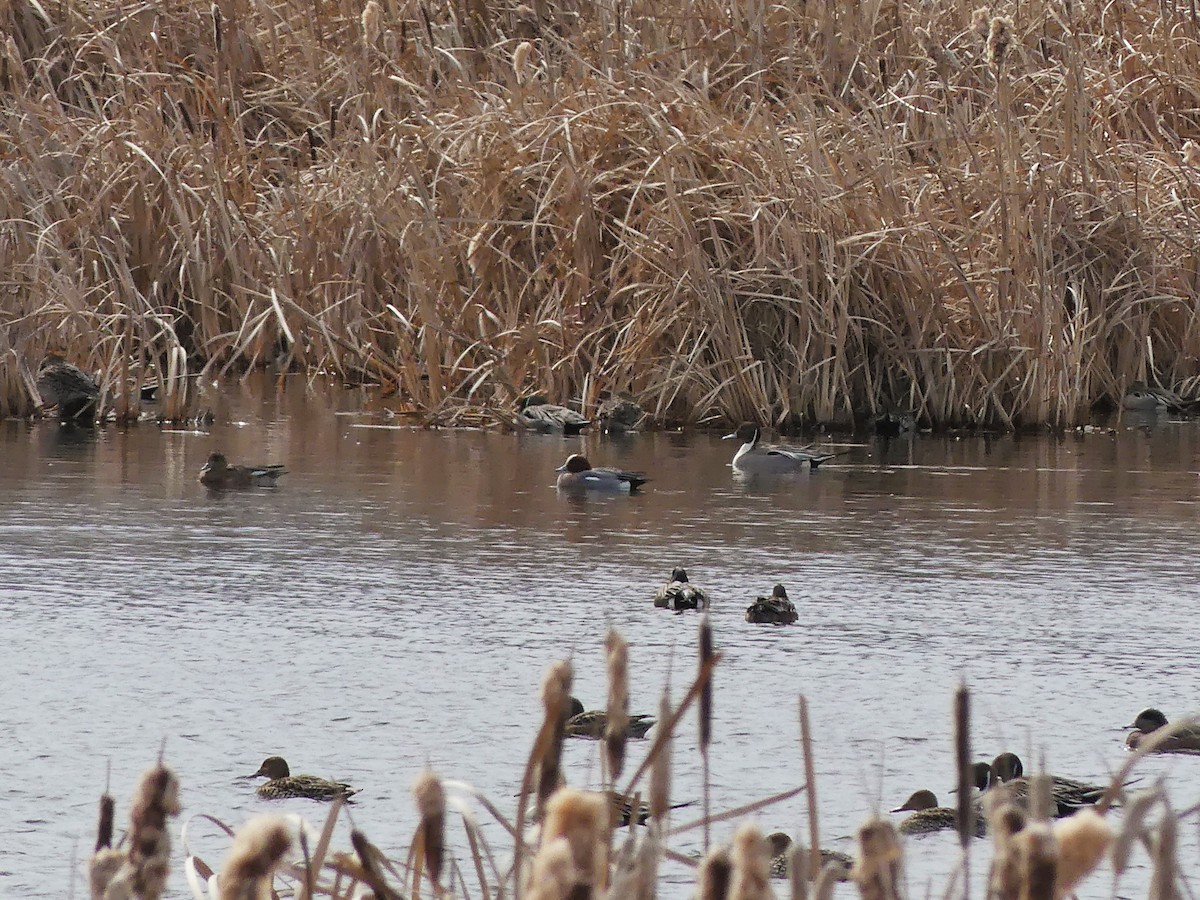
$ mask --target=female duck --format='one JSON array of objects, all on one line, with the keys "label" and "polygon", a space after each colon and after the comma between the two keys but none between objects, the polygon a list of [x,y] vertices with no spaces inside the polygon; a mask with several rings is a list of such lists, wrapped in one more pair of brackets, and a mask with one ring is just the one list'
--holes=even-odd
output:
[{"label": "female duck", "polygon": [[[956,809],[939,806],[936,795],[927,789],[914,792],[900,807],[894,808],[891,812],[911,811],[912,815],[907,816],[898,827],[900,834],[913,835],[925,834],[943,830],[953,830],[957,828],[958,815]],[[977,798],[972,804],[975,808],[974,817],[976,836],[983,836],[986,832],[986,822],[983,814],[982,805]]]},{"label": "female duck", "polygon": [[259,796],[268,799],[303,798],[324,801],[330,801],[340,797],[348,799],[359,791],[347,784],[333,781],[309,775],[291,775],[288,764],[282,757],[274,756],[265,759],[258,771],[249,777],[268,777],[267,782],[257,787],[256,791]]},{"label": "female duck", "polygon": [[[607,711],[597,710],[585,711],[583,704],[576,698],[570,697],[570,716],[564,725],[564,734],[571,737],[602,738],[607,724]],[[646,714],[630,714],[628,718],[628,737],[638,739],[645,738],[648,731],[656,723],[654,717]]]},{"label": "female duck", "polygon": [[37,375],[37,388],[44,406],[57,406],[61,422],[91,423],[95,420],[100,390],[97,381],[57,353],[49,353],[41,362]]},{"label": "female duck", "polygon": [[634,492],[649,480],[643,474],[634,472],[609,468],[593,468],[585,456],[578,454],[571,454],[563,465],[558,468],[557,488],[561,490],[588,490],[612,492]]},{"label": "female duck", "polygon": [[656,608],[666,608],[678,611],[704,609],[707,605],[707,598],[703,591],[689,582],[686,571],[681,566],[672,570],[670,582],[659,588],[654,597],[654,604]]},{"label": "female duck", "polygon": [[745,422],[733,433],[726,435],[724,439],[737,439],[743,442],[733,459],[732,468],[745,474],[786,474],[800,471],[806,462],[813,471],[822,463],[833,458],[836,454],[824,454],[813,452],[807,448],[788,448],[768,445],[760,443],[761,432],[758,426]]},{"label": "female duck", "polygon": [[282,465],[242,466],[230,466],[223,454],[213,452],[200,471],[199,480],[203,485],[214,488],[236,488],[249,487],[256,484],[272,484],[288,470]]},{"label": "female duck", "polygon": [[794,604],[790,601],[782,584],[775,584],[770,597],[759,597],[748,607],[745,617],[747,622],[762,624],[771,624],[782,625],[795,623],[798,619],[798,614]]},{"label": "female duck", "polygon": [[[789,878],[789,862],[792,839],[784,832],[774,832],[766,837],[772,858],[770,872],[772,878]],[[836,881],[847,881],[853,864],[853,859],[845,853],[821,848],[820,853],[822,868],[834,866]]]},{"label": "female duck", "polygon": [[544,397],[536,395],[523,399],[517,419],[525,428],[546,433],[558,433],[566,435],[577,435],[592,422],[570,408],[548,403]]},{"label": "female duck", "polygon": [[[1160,730],[1168,727],[1168,720],[1162,712],[1155,708],[1148,708],[1139,713],[1132,724],[1126,727],[1134,729],[1126,738],[1126,744],[1129,749],[1136,749],[1151,738]],[[1163,738],[1151,752],[1167,753],[1172,752],[1200,752],[1200,725],[1176,725],[1171,728],[1171,734]]]}]

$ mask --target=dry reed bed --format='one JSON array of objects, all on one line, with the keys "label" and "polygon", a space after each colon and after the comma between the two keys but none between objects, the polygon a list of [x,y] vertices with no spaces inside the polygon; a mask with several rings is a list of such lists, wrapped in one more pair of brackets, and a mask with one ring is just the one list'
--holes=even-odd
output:
[{"label": "dry reed bed", "polygon": [[531,388],[593,408],[605,392],[630,390],[661,419],[843,420],[893,403],[913,407],[929,423],[1071,424],[1135,379],[1177,384],[1197,376],[1198,176],[1200,29],[1193,11],[1147,0],[1087,6],[1069,0],[1000,2],[979,11],[938,0],[663,5],[639,0],[505,2],[222,0],[214,5],[15,0],[0,11],[0,97],[7,121],[1,139],[0,415],[31,412],[26,366],[57,345],[119,392],[179,355],[175,378],[268,364],[385,381],[435,420],[470,406],[503,411]]},{"label": "dry reed bed", "polygon": [[[562,764],[563,723],[568,714],[573,672],[570,662],[553,663],[542,682],[543,718],[523,773],[515,820],[470,786],[424,771],[411,788],[420,819],[404,861],[391,859],[351,823],[350,850],[330,847],[345,798],[336,799],[320,830],[294,816],[260,815],[235,830],[208,815],[233,841],[219,873],[189,849],[189,821],[182,829],[185,875],[194,900],[263,900],[273,897],[398,900],[405,897],[525,897],[529,900],[652,900],[658,893],[658,870],[667,858],[696,867],[696,896],[702,900],[766,900],[775,896],[770,879],[786,875],[780,891],[794,900],[828,900],[842,876],[835,861],[822,866],[820,854],[793,843],[783,873],[775,873],[769,844],[753,818],[761,811],[803,793],[807,796],[808,848],[821,847],[812,743],[805,699],[800,699],[801,762],[806,779],[800,786],[733,810],[709,813],[707,751],[711,735],[711,684],[721,655],[713,650],[711,626],[702,618],[697,676],[677,707],[663,694],[655,736],[646,757],[632,774],[625,769],[629,659],[626,641],[614,630],[607,635],[608,725],[601,744],[601,787],[649,807],[648,825],[621,827],[606,793],[569,788]],[[1127,795],[1124,789],[1137,762],[1189,721],[1162,730],[1130,756],[1098,803],[1064,819],[1046,820],[1053,803],[1048,776],[1032,776],[1028,810],[1009,801],[1005,785],[989,790],[985,806],[992,846],[986,900],[1064,900],[1105,859],[1119,880],[1140,845],[1152,864],[1147,900],[1171,900],[1192,894],[1179,864],[1176,842],[1179,824],[1200,810],[1173,811],[1162,784]],[[113,847],[114,800],[102,797],[98,842],[88,868],[92,900],[159,900],[165,889],[170,842],[167,818],[179,813],[178,784],[161,762],[149,769],[135,793],[128,836]],[[863,900],[902,900],[908,891],[903,875],[904,844],[890,820],[874,816],[861,827],[850,881]],[[967,898],[975,812],[970,797],[970,697],[964,685],[955,695],[955,745],[958,770],[960,863],[947,885],[917,888],[932,896]],[[671,781],[683,716],[697,706],[705,795],[700,819],[672,827]],[[702,828],[706,856],[696,860],[671,850],[672,838]],[[742,818],[730,846],[709,845],[710,825]],[[480,809],[495,820],[507,847],[495,848],[477,819]],[[1109,817],[1114,802],[1125,804],[1118,824]],[[447,830],[457,820],[461,836]]]}]

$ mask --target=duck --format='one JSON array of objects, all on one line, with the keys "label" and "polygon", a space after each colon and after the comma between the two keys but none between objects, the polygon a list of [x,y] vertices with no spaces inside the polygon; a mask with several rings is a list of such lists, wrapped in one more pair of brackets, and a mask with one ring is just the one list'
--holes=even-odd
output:
[{"label": "duck", "polygon": [[620,393],[610,397],[602,403],[597,412],[597,418],[604,432],[614,434],[624,434],[636,430],[646,417],[646,414],[630,394]]},{"label": "duck", "polygon": [[871,421],[871,425],[875,434],[882,437],[895,437],[913,432],[916,427],[916,418],[911,411],[906,411],[893,408],[889,408],[875,416]]},{"label": "duck", "polygon": [[[612,811],[612,827],[616,828],[628,826],[634,818],[634,798],[616,791],[608,790],[606,792]],[[644,801],[638,801],[636,808],[636,824],[645,825],[652,816],[649,804]],[[669,805],[670,811],[694,805],[694,800]]]},{"label": "duck", "polygon": [[[771,853],[770,878],[789,878],[789,863],[793,841],[790,836],[783,832],[773,832],[766,837]],[[837,851],[822,848],[820,852],[822,868],[834,866],[836,881],[843,882],[849,880],[850,873],[854,860],[847,854]]]},{"label": "duck", "polygon": [[573,454],[555,471],[559,473],[556,484],[558,490],[587,490],[613,492],[635,492],[650,479],[640,473],[610,468],[593,468],[587,458],[580,454]]},{"label": "duck", "polygon": [[213,488],[234,488],[249,487],[256,484],[272,484],[281,476],[288,473],[284,465],[230,466],[222,453],[214,452],[209,456],[205,465],[201,469],[199,475],[200,484]]},{"label": "duck", "polygon": [[794,605],[788,597],[783,584],[775,584],[770,597],[759,597],[748,607],[745,617],[747,622],[759,624],[771,624],[782,625],[795,623],[798,619],[798,614]]},{"label": "duck", "polygon": [[[596,739],[603,738],[607,722],[607,711],[595,710],[586,711],[583,704],[576,697],[570,697],[570,714],[563,727],[566,736]],[[645,714],[629,714],[628,719],[628,737],[638,739],[645,738],[647,733],[656,721],[653,716]]]},{"label": "duck", "polygon": [[735,470],[744,474],[785,474],[800,471],[806,462],[815,471],[820,464],[838,455],[831,453],[825,454],[813,452],[807,448],[789,448],[760,444],[761,431],[759,427],[751,423],[742,423],[735,432],[725,435],[723,439],[737,439],[743,442],[730,464]]},{"label": "duck", "polygon": [[57,406],[60,422],[94,423],[100,391],[99,386],[93,378],[59,354],[49,352],[40,363],[37,375],[37,388],[44,406]]},{"label": "duck", "polygon": [[547,433],[559,433],[565,435],[578,435],[592,422],[586,417],[566,407],[549,403],[544,396],[536,395],[523,399],[518,414],[518,420],[526,429]]},{"label": "duck", "polygon": [[266,776],[269,780],[256,788],[256,794],[265,799],[305,798],[322,801],[330,801],[340,797],[348,799],[360,791],[347,784],[309,775],[291,775],[287,762],[281,756],[272,756],[265,759],[260,767],[250,778]]},{"label": "duck", "polygon": [[[901,834],[910,835],[928,834],[936,831],[957,829],[958,815],[956,809],[939,805],[936,795],[931,790],[917,790],[900,806],[890,812],[912,811],[913,812],[899,823],[898,830]],[[972,802],[975,809],[975,834],[982,837],[986,832],[986,823],[979,797]]]},{"label": "duck", "polygon": [[668,583],[659,588],[654,597],[654,607],[659,608],[666,608],[678,611],[704,609],[707,605],[707,599],[703,590],[693,585],[689,582],[686,570],[681,567],[677,567],[672,570],[671,579]]},{"label": "duck", "polygon": [[[1126,727],[1134,730],[1126,737],[1126,746],[1132,750],[1136,749],[1159,730],[1168,727],[1168,720],[1162,712],[1155,708],[1147,708],[1139,713],[1132,724]],[[1152,752],[1162,753],[1177,752],[1200,752],[1200,725],[1184,725],[1172,727],[1172,734],[1156,746]]]},{"label": "duck", "polygon": [[[1097,803],[1106,792],[1104,787],[1060,776],[1049,776],[1051,781],[1051,796],[1054,806],[1054,817],[1065,817],[1071,815],[1083,806]],[[991,769],[995,780],[989,790],[1004,789],[1017,807],[1027,807],[1031,780],[1023,775],[1023,763],[1015,753],[1005,752],[998,755],[991,763]]]},{"label": "duck", "polygon": [[1121,404],[1124,409],[1132,411],[1152,411],[1160,409],[1164,409],[1175,412],[1184,412],[1193,406],[1193,401],[1186,400],[1173,391],[1166,389],[1149,386],[1140,381],[1134,381],[1123,397]]}]

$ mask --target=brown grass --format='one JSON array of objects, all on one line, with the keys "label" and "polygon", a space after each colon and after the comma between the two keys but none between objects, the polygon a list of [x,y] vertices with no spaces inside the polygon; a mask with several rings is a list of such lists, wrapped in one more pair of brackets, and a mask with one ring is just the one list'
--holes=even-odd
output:
[{"label": "brown grass", "polygon": [[22,371],[54,343],[110,386],[116,413],[138,411],[136,385],[161,380],[172,409],[183,408],[196,379],[259,366],[382,382],[431,419],[450,419],[471,407],[503,420],[519,395],[537,389],[592,411],[606,392],[630,391],[660,420],[838,421],[900,403],[932,423],[1076,423],[1099,398],[1118,399],[1132,379],[1175,385],[1196,377],[1200,347],[1197,153],[1200,39],[1187,9],[1143,0],[1114,5],[1000,0],[976,23],[967,4],[886,0],[854,11],[834,3],[749,4],[549,0],[373,0],[365,5],[294,0],[136,5],[110,0],[14,0],[0,15],[0,84],[8,127],[1,139],[0,415],[28,415],[33,403]]}]

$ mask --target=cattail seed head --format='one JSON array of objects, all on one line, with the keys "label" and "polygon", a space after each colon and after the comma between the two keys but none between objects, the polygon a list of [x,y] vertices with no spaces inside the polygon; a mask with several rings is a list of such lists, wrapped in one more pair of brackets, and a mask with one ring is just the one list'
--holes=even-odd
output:
[{"label": "cattail seed head", "polygon": [[604,741],[609,777],[614,779],[621,774],[624,763],[628,731],[628,645],[624,638],[614,629],[610,629],[604,641],[607,653],[608,693]]},{"label": "cattail seed head", "polygon": [[769,844],[755,823],[747,822],[738,828],[734,836],[730,855],[733,869],[728,896],[730,900],[767,900],[774,897],[769,885],[771,859]]},{"label": "cattail seed head", "polygon": [[1184,163],[1190,166],[1195,166],[1200,165],[1200,145],[1197,145],[1195,141],[1187,140],[1182,147],[1182,156]]},{"label": "cattail seed head", "polygon": [[238,829],[232,847],[219,876],[221,900],[270,900],[272,895],[271,886],[273,872],[292,844],[285,818],[279,816],[263,815],[251,819]]},{"label": "cattail seed head", "polygon": [[1096,867],[1107,851],[1113,840],[1113,830],[1103,817],[1092,808],[1083,808],[1069,817],[1057,821],[1054,825],[1054,835],[1058,843],[1058,866],[1055,893],[1058,898],[1067,897],[1074,893],[1076,885]]},{"label": "cattail seed head", "polygon": [[377,46],[382,30],[383,11],[377,0],[367,0],[361,15],[361,25],[364,44],[369,47]]},{"label": "cattail seed head", "polygon": [[858,832],[859,854],[850,877],[857,883],[862,900],[895,900],[900,896],[901,850],[896,830],[890,821],[876,818],[867,822]]},{"label": "cattail seed head", "polygon": [[136,893],[145,900],[157,900],[164,893],[166,877],[169,871],[170,837],[166,819],[180,811],[178,782],[170,771],[157,764],[144,774],[135,792],[131,809],[130,843],[128,861],[134,871],[133,884]]},{"label": "cattail seed head", "polygon": [[578,882],[570,846],[566,839],[561,837],[552,841],[544,842],[534,859],[527,894],[530,900],[568,900],[573,897]]},{"label": "cattail seed head", "polygon": [[988,61],[997,69],[1002,67],[1012,39],[1013,24],[1010,19],[1003,17],[996,17],[991,20],[987,42],[987,49]]},{"label": "cattail seed head", "polygon": [[512,63],[514,74],[519,85],[525,85],[531,80],[533,73],[533,66],[531,60],[534,48],[532,43],[528,41],[521,41],[513,51]]},{"label": "cattail seed head", "polygon": [[[699,745],[702,753],[707,753],[712,733],[712,677],[710,676],[701,688],[698,705],[699,723]],[[702,671],[710,662],[714,655],[713,631],[709,615],[706,611],[701,618],[699,630],[699,663]]]},{"label": "cattail seed head", "polygon": [[537,808],[539,814],[544,811],[548,799],[559,787],[562,780],[561,767],[563,728],[570,712],[570,693],[574,670],[569,662],[559,660],[549,667],[542,683],[542,697],[544,717],[539,739],[540,755],[538,762]]},{"label": "cattail seed head", "polygon": [[[91,857],[88,868],[90,895],[93,900],[121,900],[132,897],[132,887],[130,883],[132,871],[127,864],[126,851],[103,848],[96,851]],[[118,872],[122,872],[122,877],[118,880]]]},{"label": "cattail seed head", "polygon": [[1027,826],[1013,838],[1013,849],[1020,862],[1021,881],[1018,900],[1053,900],[1057,875],[1058,849],[1053,833],[1047,823],[1039,822]]},{"label": "cattail seed head", "polygon": [[697,881],[697,900],[726,900],[729,894],[733,872],[732,857],[724,847],[718,847],[711,850],[702,860],[699,869]]},{"label": "cattail seed head", "polygon": [[985,7],[980,7],[973,11],[971,22],[971,28],[982,39],[986,40],[989,34],[990,22],[990,10]]},{"label": "cattail seed head", "polygon": [[574,867],[576,882],[597,891],[604,886],[607,868],[606,859],[606,837],[609,825],[610,813],[607,799],[603,795],[562,787],[548,801],[542,833],[543,847],[561,838],[567,841]]},{"label": "cattail seed head", "polygon": [[440,884],[445,852],[445,817],[446,801],[444,788],[439,778],[431,770],[424,770],[414,782],[411,790],[421,818],[419,833],[424,856],[424,865],[429,874],[430,880],[436,885]]}]

